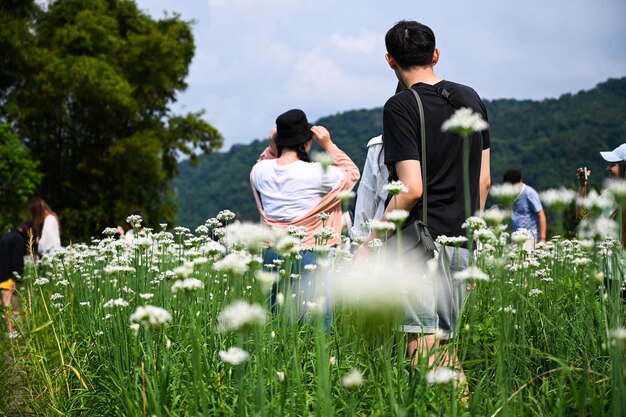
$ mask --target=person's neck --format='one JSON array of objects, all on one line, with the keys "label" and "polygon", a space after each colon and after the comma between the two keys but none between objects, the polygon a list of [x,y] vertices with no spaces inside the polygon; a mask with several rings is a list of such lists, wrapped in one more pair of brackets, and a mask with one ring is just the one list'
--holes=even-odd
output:
[{"label": "person's neck", "polygon": [[433,85],[443,80],[435,75],[432,65],[427,67],[414,67],[410,69],[404,70],[400,70],[399,73],[402,79],[402,81],[406,86],[408,88],[417,83],[423,83]]},{"label": "person's neck", "polygon": [[277,158],[277,163],[280,165],[286,165],[300,160],[300,159],[296,151],[289,149],[284,149],[281,154],[281,156]]}]

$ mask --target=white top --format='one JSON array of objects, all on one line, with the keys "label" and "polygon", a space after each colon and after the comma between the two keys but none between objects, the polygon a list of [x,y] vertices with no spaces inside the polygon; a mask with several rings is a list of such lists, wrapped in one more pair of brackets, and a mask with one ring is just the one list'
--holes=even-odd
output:
[{"label": "white top", "polygon": [[48,253],[53,250],[61,247],[60,234],[60,230],[58,220],[54,215],[49,214],[45,217],[42,230],[41,236],[38,242],[38,253],[41,255]]},{"label": "white top", "polygon": [[254,166],[252,173],[252,180],[259,193],[264,213],[269,219],[283,221],[292,221],[306,214],[320,202],[324,195],[337,186],[344,178],[343,172],[335,166],[329,166],[325,172],[319,163],[298,161],[285,165],[279,165],[276,159],[267,159],[259,162]]},{"label": "white top", "polygon": [[368,150],[365,164],[357,192],[357,197],[355,208],[354,224],[350,231],[351,237],[360,236],[364,237],[369,235],[370,231],[365,225],[368,220],[381,218],[384,212],[387,192],[382,189],[388,182],[389,173],[384,161],[382,135],[370,139],[367,145]]}]

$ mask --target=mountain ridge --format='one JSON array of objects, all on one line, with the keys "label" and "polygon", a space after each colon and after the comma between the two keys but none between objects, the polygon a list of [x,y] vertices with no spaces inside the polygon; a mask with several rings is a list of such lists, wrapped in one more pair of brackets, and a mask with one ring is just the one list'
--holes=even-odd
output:
[{"label": "mountain ridge", "polygon": [[[509,168],[521,169],[526,183],[538,190],[562,186],[575,187],[575,168],[585,165],[593,172],[591,180],[597,185],[602,183],[606,164],[599,155],[600,151],[611,150],[626,140],[626,77],[609,79],[591,89],[540,100],[525,100],[507,99],[484,100],[488,111],[492,139],[491,156],[492,183],[499,183],[505,170]],[[256,139],[248,144],[235,144],[227,151],[201,157],[198,166],[192,167],[187,160],[179,164],[180,172],[174,183],[179,207],[177,224],[195,227],[224,208],[234,211],[240,219],[258,221],[258,215],[250,187],[249,172],[259,154],[267,145],[267,140]],[[372,109],[349,110],[320,118],[315,123],[327,127],[338,146],[348,154],[362,170],[365,158],[367,141],[382,132],[382,107]]]}]

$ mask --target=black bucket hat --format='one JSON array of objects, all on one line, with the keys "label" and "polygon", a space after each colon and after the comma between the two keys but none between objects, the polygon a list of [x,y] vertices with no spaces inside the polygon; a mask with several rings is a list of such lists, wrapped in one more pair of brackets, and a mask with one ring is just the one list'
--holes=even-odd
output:
[{"label": "black bucket hat", "polygon": [[294,146],[306,142],[312,138],[312,134],[311,130],[312,125],[308,123],[305,113],[301,110],[297,109],[292,109],[278,116],[276,120],[277,134],[275,141],[278,146]]}]

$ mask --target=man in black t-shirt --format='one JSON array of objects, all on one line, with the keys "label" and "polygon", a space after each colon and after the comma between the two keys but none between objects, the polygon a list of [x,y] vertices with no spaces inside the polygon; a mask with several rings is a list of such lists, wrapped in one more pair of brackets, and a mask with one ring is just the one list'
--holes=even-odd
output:
[{"label": "man in black t-shirt", "polygon": [[[466,235],[461,226],[466,218],[463,179],[463,138],[455,134],[441,131],[442,124],[459,108],[468,107],[487,121],[487,114],[484,104],[476,92],[469,87],[441,79],[433,73],[440,56],[435,44],[435,36],[430,28],[415,21],[400,21],[386,33],[387,61],[401,83],[412,88],[419,94],[424,107],[426,143],[426,155],[422,155],[418,106],[412,91],[404,90],[390,98],[384,106],[383,121],[383,138],[385,159],[394,180],[401,180],[409,191],[396,196],[394,204],[389,204],[386,213],[396,208],[410,211],[410,220],[421,219],[423,186],[421,163],[426,157],[427,165],[426,180],[428,216],[426,222],[433,237]],[[409,335],[408,356],[413,357],[419,348],[418,356],[428,357],[430,364],[434,362],[433,348],[439,340],[448,340],[453,337],[465,286],[450,279],[450,269],[462,269],[466,268],[467,250],[463,248],[465,263],[460,265],[445,265],[448,274],[437,274],[432,297],[421,296],[422,304],[426,299],[427,311],[409,312],[410,322],[403,328]],[[484,207],[490,183],[490,138],[488,129],[469,136],[470,215]],[[451,365],[459,367],[456,358],[450,357]],[[442,249],[439,259],[450,259]]]}]

